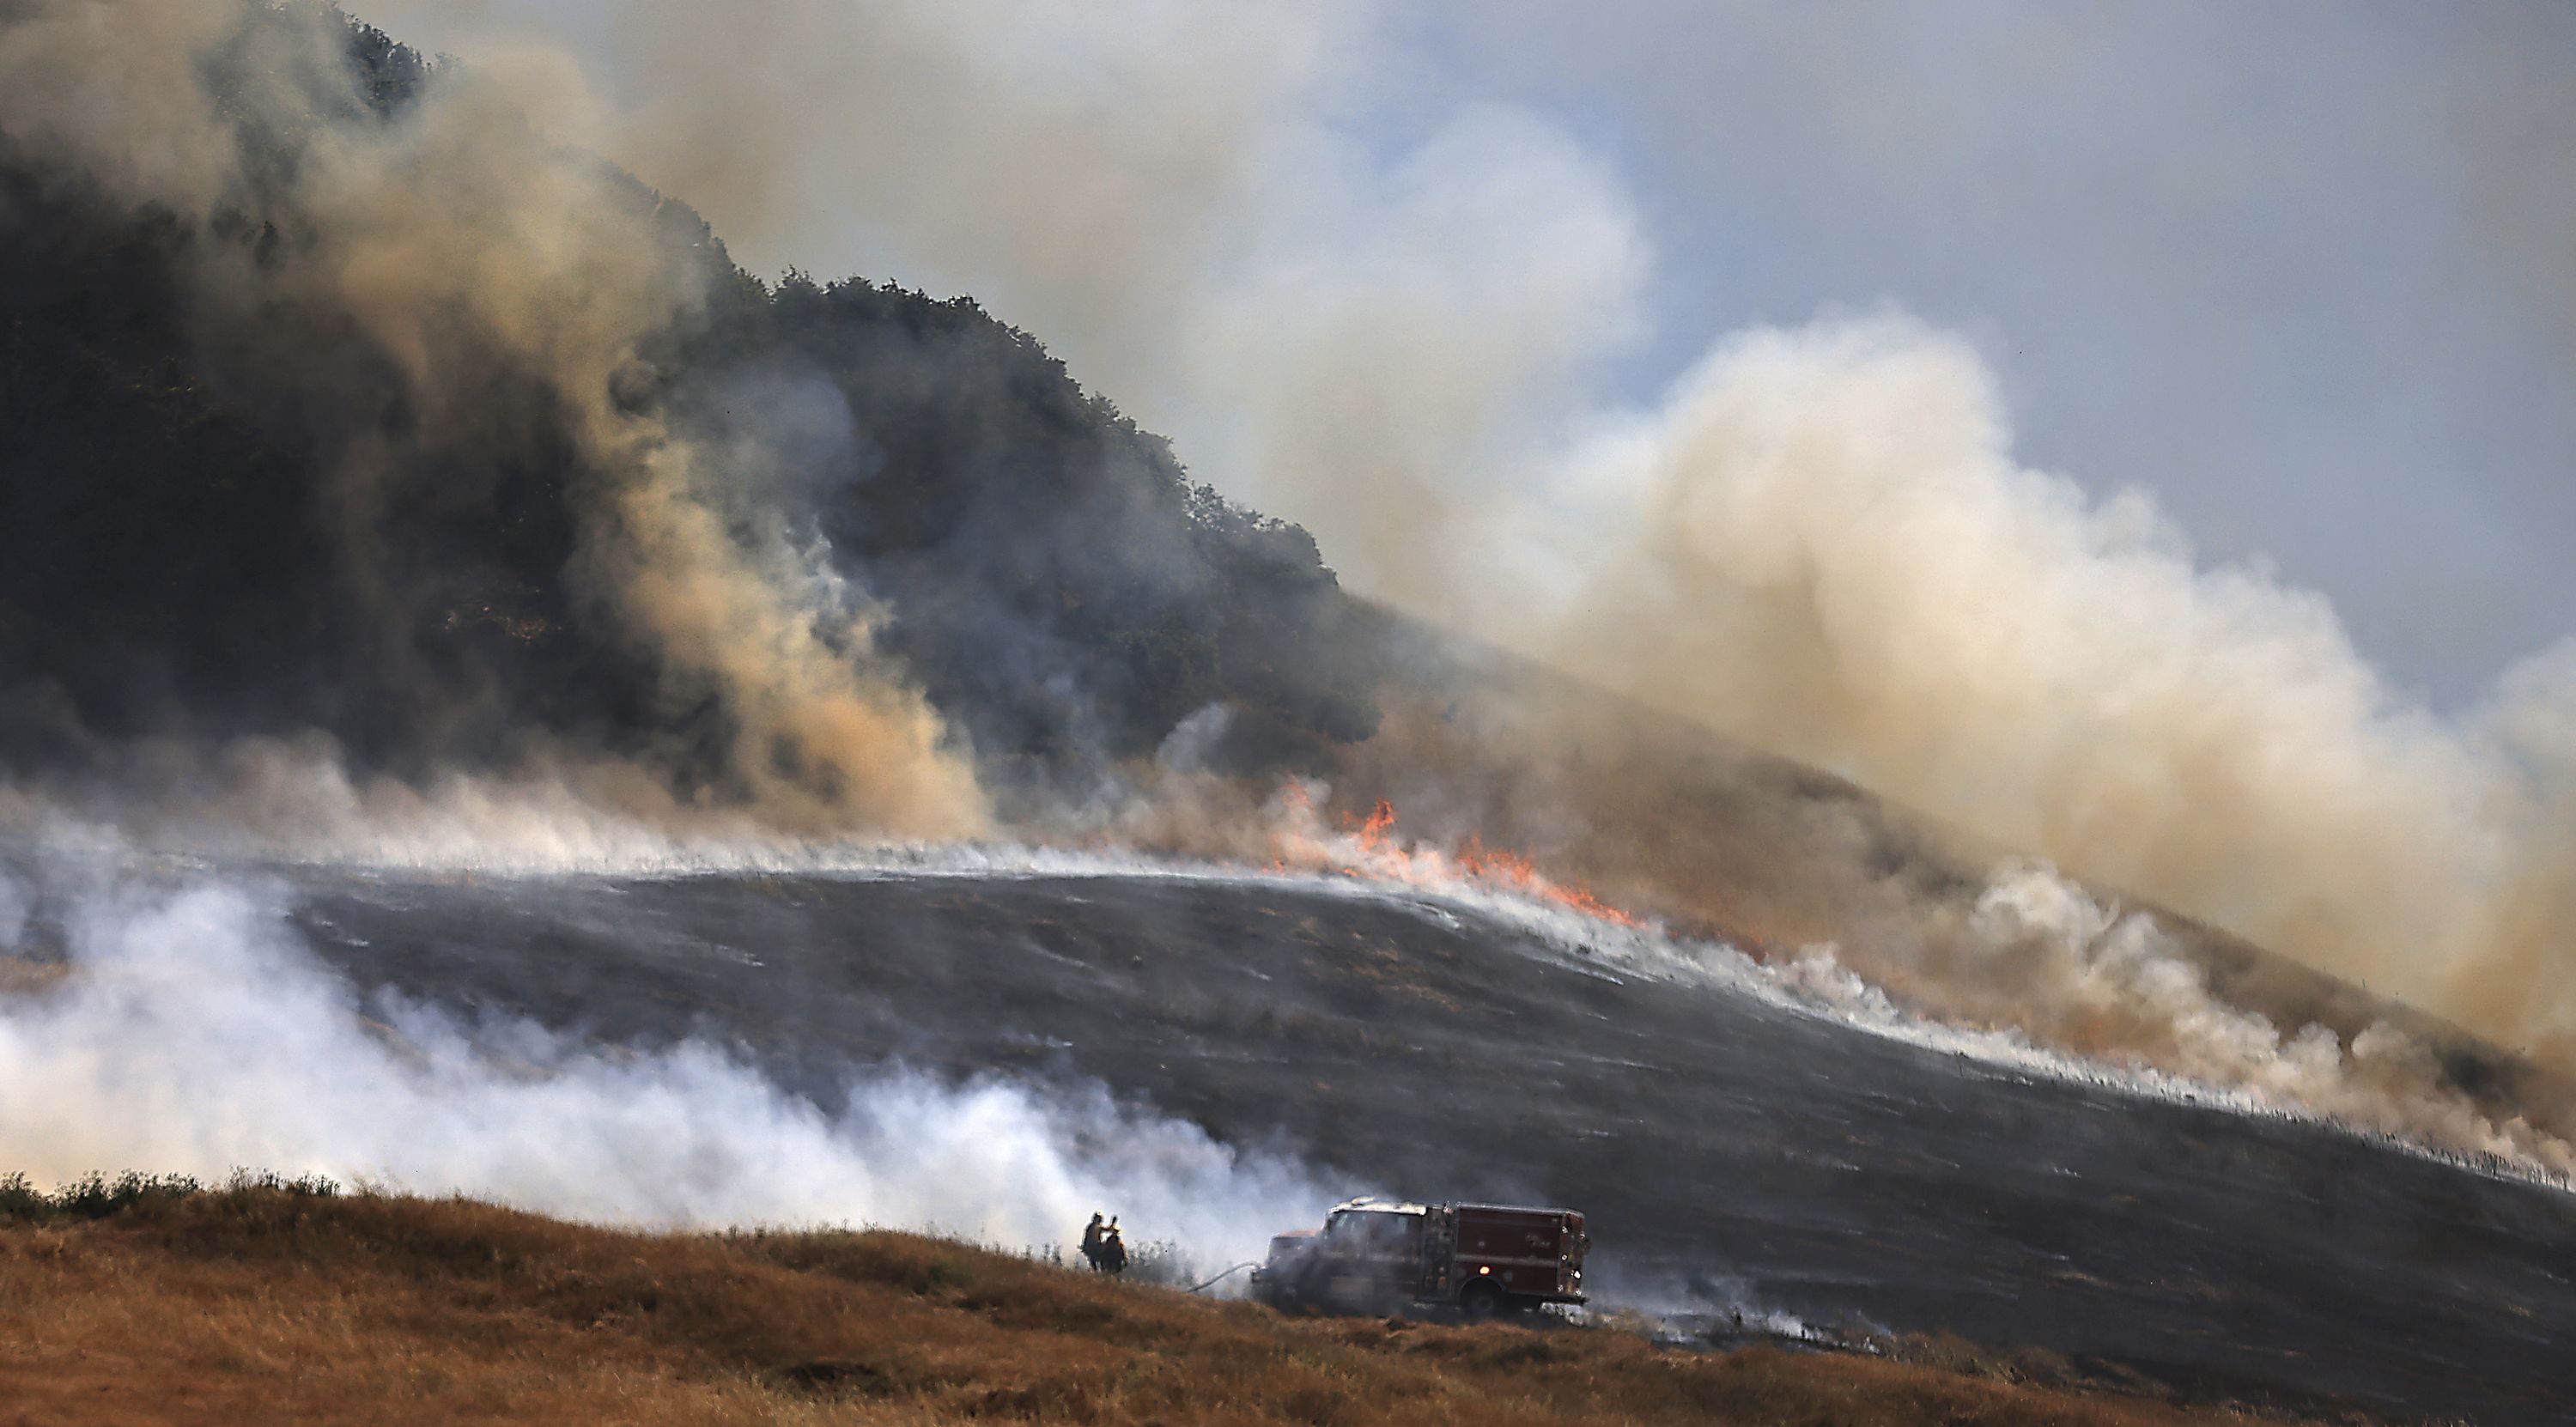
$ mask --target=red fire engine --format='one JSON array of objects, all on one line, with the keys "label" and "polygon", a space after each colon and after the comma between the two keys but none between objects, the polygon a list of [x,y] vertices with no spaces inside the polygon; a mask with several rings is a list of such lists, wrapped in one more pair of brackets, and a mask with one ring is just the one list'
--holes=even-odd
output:
[{"label": "red fire engine", "polygon": [[1584,1216],[1571,1210],[1452,1202],[1422,1204],[1361,1197],[1334,1207],[1321,1230],[1297,1230],[1272,1239],[1268,1260],[1252,1274],[1254,1296],[1283,1310],[1385,1314],[1406,1307],[1453,1307],[1476,1319],[1544,1305],[1584,1303],[1583,1264],[1588,1245]]}]

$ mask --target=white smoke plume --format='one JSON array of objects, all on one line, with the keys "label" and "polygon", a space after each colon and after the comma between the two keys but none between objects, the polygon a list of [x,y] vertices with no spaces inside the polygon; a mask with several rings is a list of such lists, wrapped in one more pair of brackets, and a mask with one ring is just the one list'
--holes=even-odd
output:
[{"label": "white smoke plume", "polygon": [[1823,765],[1918,807],[2462,1020],[2513,1045],[2571,1044],[2576,1002],[2565,946],[2570,699],[2563,652],[2509,675],[2493,716],[2462,723],[2438,718],[2393,691],[2353,646],[2324,600],[2246,569],[2201,569],[2183,537],[2134,491],[2097,503],[2068,481],[2019,466],[1991,374],[1962,340],[1888,317],[1747,334],[1725,343],[1652,415],[1586,453],[1589,475],[1629,521],[1615,560],[1587,563],[1587,599],[1558,624],[1553,651],[1570,666],[1765,747]]},{"label": "white smoke plume", "polygon": [[1216,1262],[1255,1256],[1279,1226],[1314,1221],[1334,1199],[1292,1161],[1228,1146],[1093,1085],[1046,1087],[993,1079],[958,1085],[898,1069],[862,1074],[837,1116],[778,1090],[723,1048],[696,1042],[645,1052],[581,1043],[524,1021],[464,1024],[433,1008],[362,996],[311,958],[262,887],[198,874],[138,876],[93,860],[56,860],[36,885],[0,875],[0,912],[19,911],[1,944],[19,951],[34,903],[61,929],[62,974],[23,994],[0,993],[0,1155],[39,1182],[126,1168],[217,1177],[240,1165],[370,1182],[417,1193],[462,1193],[576,1219],[664,1226],[866,1224],[943,1231],[1014,1248],[1068,1242],[1093,1210],[1120,1213],[1137,1235],[1171,1239]]},{"label": "white smoke plume", "polygon": [[[1944,987],[1953,1005],[1985,1003],[1985,1025],[2095,1059],[2230,1092],[2266,1109],[2316,1116],[2477,1161],[2541,1170],[2562,1180],[2576,1172],[2576,1144],[2519,1116],[2496,1117],[2445,1083],[2432,1050],[2402,1029],[2377,1021],[2346,1040],[2319,1024],[2286,1027],[2213,996],[2204,974],[2150,914],[2105,903],[2042,864],[2007,867],[1981,895],[1953,939]],[[1811,948],[1789,970],[1793,980],[1838,1002],[1876,993],[1839,978],[1833,948]]]}]

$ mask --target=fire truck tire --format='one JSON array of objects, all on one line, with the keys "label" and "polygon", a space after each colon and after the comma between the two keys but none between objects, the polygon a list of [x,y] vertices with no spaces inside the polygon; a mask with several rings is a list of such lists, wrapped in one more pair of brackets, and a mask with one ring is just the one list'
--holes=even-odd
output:
[{"label": "fire truck tire", "polygon": [[1469,1320],[1486,1321],[1500,1317],[1508,1310],[1507,1296],[1499,1286],[1488,1283],[1469,1284],[1462,1293],[1460,1301],[1462,1311]]}]

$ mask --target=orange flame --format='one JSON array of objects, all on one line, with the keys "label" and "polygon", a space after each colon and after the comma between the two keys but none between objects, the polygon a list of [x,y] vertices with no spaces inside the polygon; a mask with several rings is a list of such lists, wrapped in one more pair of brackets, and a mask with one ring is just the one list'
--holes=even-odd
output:
[{"label": "orange flame", "polygon": [[1457,855],[1458,864],[1468,875],[1547,900],[1600,919],[1635,929],[1643,925],[1638,918],[1606,903],[1581,884],[1557,884],[1539,873],[1529,858],[1515,852],[1484,849],[1480,836],[1472,835]]},{"label": "orange flame", "polygon": [[[1379,798],[1364,819],[1344,813],[1339,822],[1351,841],[1340,851],[1307,839],[1282,850],[1273,870],[1285,870],[1292,862],[1310,866],[1318,864],[1349,876],[1415,884],[1463,880],[1508,893],[1551,902],[1596,919],[1631,928],[1643,927],[1640,919],[1605,902],[1581,884],[1563,884],[1548,878],[1525,854],[1488,849],[1477,834],[1451,852],[1404,843],[1395,836],[1396,812],[1389,799]],[[1296,820],[1312,822],[1312,798],[1302,785],[1292,783],[1281,789],[1280,806]]]},{"label": "orange flame", "polygon": [[1342,815],[1345,827],[1356,827],[1356,834],[1362,848],[1371,854],[1392,853],[1398,857],[1410,856],[1405,851],[1394,846],[1389,835],[1397,818],[1390,800],[1382,798],[1376,800],[1365,822],[1356,822],[1347,814]]}]

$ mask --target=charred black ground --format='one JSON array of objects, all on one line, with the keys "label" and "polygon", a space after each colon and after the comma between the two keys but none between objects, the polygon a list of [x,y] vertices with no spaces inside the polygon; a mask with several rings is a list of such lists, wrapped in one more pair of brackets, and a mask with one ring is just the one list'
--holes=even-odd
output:
[{"label": "charred black ground", "polygon": [[2576,1381],[2556,1328],[2576,1318],[2576,1207],[2563,1193],[2477,1175],[2330,1129],[2065,1082],[1884,1038],[1720,990],[1627,978],[1468,912],[1277,885],[1132,878],[734,878],[500,881],[478,886],[305,874],[298,917],[313,947],[355,978],[447,1004],[522,1012],[604,1041],[651,1045],[698,1034],[739,1045],[782,1082],[833,1105],[856,1067],[891,1059],[946,1072],[1094,1077],[1244,1145],[1280,1145],[1347,1176],[1352,1191],[1565,1203],[1591,1214],[1601,1292],[1692,1315],[1746,1302],[1822,1324],[2040,1346],[2195,1396],[2535,1425],[2567,1420]]}]

